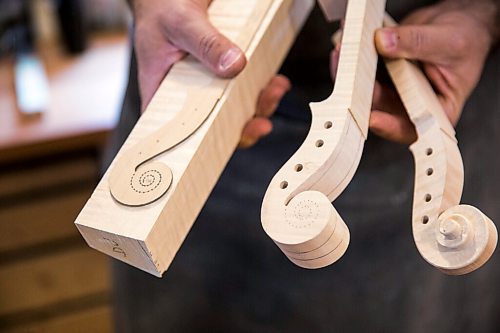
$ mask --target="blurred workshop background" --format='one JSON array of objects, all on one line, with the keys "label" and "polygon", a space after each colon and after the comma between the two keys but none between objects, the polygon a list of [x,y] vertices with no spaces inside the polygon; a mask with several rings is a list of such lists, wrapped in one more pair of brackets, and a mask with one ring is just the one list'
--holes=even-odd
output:
[{"label": "blurred workshop background", "polygon": [[126,80],[129,52],[127,30],[130,23],[130,14],[124,0],[0,0],[0,332],[112,332],[109,260],[87,246],[74,226],[74,220],[98,181],[100,158],[108,137],[116,123]]}]

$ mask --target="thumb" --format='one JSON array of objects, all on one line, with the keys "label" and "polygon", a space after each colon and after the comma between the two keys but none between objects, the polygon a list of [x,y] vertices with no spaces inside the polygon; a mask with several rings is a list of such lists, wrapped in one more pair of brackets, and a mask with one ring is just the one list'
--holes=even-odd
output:
[{"label": "thumb", "polygon": [[376,45],[379,53],[383,56],[391,58],[404,58],[437,64],[446,64],[452,59],[460,55],[462,50],[461,41],[459,38],[452,38],[449,36],[455,36],[448,26],[444,25],[403,25],[397,27],[380,29],[376,32],[375,39]]},{"label": "thumb", "polygon": [[171,30],[168,37],[177,47],[190,53],[204,64],[213,72],[219,76],[226,78],[233,77],[243,70],[246,64],[246,59],[242,50],[222,34],[209,22],[206,12],[202,10],[193,10],[185,15],[179,15],[185,17],[182,21],[181,28],[178,26]]}]

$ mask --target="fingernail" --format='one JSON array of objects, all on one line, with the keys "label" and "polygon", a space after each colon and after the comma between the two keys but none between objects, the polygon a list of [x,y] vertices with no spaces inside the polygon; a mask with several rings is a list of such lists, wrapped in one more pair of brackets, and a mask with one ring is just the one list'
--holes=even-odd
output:
[{"label": "fingernail", "polygon": [[382,32],[382,42],[384,49],[389,50],[393,49],[396,47],[398,40],[397,34],[393,31],[387,31],[387,30]]},{"label": "fingernail", "polygon": [[219,68],[221,71],[225,71],[228,69],[237,62],[242,55],[242,53],[238,48],[234,47],[227,51],[220,57],[219,64]]}]

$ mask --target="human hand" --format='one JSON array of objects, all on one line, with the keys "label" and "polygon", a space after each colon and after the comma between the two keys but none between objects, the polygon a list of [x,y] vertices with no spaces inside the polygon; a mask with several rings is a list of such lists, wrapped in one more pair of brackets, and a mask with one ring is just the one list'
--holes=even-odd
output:
[{"label": "human hand", "polygon": [[[453,125],[457,124],[465,102],[479,81],[488,53],[494,41],[497,27],[495,21],[496,6],[492,0],[467,1],[447,0],[438,4],[415,11],[397,27],[380,29],[376,32],[375,41],[378,52],[384,57],[393,58],[404,58],[421,61],[423,69],[434,88],[445,112]],[[389,140],[407,144],[414,142],[417,138],[415,130],[395,89],[376,81],[370,123],[370,130],[377,135]],[[332,53],[332,75],[335,76],[340,50],[339,45]]]},{"label": "human hand", "polygon": [[[219,32],[209,21],[207,15],[207,10],[212,0],[132,0],[135,23],[135,34],[134,42],[138,65],[139,89],[142,103],[141,110],[145,110],[161,82],[172,66],[188,53],[193,55],[215,74],[224,78],[232,78],[242,71],[246,64],[245,54],[233,43]],[[271,131],[272,125],[268,118],[273,113],[282,97],[290,87],[289,81],[285,77],[279,76],[271,80],[262,92],[257,107],[256,117],[248,122],[242,134],[241,147],[249,147]]]},{"label": "human hand", "polygon": [[[451,123],[455,126],[459,120],[464,104],[479,81],[488,54],[494,40],[495,26],[495,5],[489,1],[462,1],[448,0],[435,5],[416,11],[406,18],[399,27],[378,29],[375,40],[378,51],[381,55],[390,58],[405,58],[421,61],[425,73],[433,86],[444,109]],[[413,143],[417,138],[413,125],[410,121],[399,98],[394,89],[377,82],[375,87],[370,126],[372,132],[387,139],[403,143]]]}]

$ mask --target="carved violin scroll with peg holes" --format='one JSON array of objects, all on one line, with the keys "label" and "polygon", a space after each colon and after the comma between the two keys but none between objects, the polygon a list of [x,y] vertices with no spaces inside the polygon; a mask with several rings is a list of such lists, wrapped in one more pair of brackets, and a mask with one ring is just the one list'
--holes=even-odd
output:
[{"label": "carved violin scroll with peg holes", "polygon": [[[339,19],[347,3],[347,11],[335,87],[332,96],[323,102],[311,104],[313,118],[310,131],[304,143],[273,179],[264,197],[261,216],[264,230],[292,262],[304,268],[320,268],[331,264],[338,260],[346,251],[350,238],[347,226],[330,203],[342,192],[351,180],[359,162],[367,132],[377,55],[373,51],[374,30],[382,25],[384,1],[344,0],[319,0],[328,18]],[[492,221],[475,207],[460,204],[464,176],[463,165],[454,130],[429,82],[418,66],[405,59],[385,59],[386,66],[418,135],[418,139],[410,148],[414,156],[416,169],[412,225],[415,243],[423,258],[444,273],[453,275],[466,274],[482,266],[492,255],[497,243],[497,230]],[[386,26],[394,26],[395,22],[387,14],[383,21]],[[364,33],[360,35],[356,29],[361,26]]]},{"label": "carved violin scroll with peg holes", "polygon": [[337,261],[346,251],[350,237],[348,228],[331,204],[349,184],[359,164],[368,130],[368,126],[378,58],[373,41],[375,30],[382,26],[385,4],[385,0],[358,0],[348,2],[345,23],[345,30],[334,90],[331,96],[323,102],[311,104],[312,120],[310,131],[304,143],[286,164],[280,169],[271,182],[264,197],[261,214],[262,224],[265,231],[292,262],[304,268],[320,268]]},{"label": "carved violin scroll with peg holes", "polygon": [[[245,123],[252,117],[260,90],[278,69],[313,5],[313,0],[212,0],[208,14],[213,24],[245,51],[248,61],[245,71],[230,81],[217,78],[192,57],[188,57],[173,66],[115,159],[75,222],[88,244],[94,248],[159,277],[168,269],[236,146]],[[347,249],[350,239],[348,227],[331,204],[349,184],[358,166],[368,132],[368,124],[378,57],[373,40],[375,30],[382,25],[386,0],[319,0],[330,18],[338,18],[346,12],[345,31],[335,87],[331,96],[323,102],[310,104],[313,117],[310,131],[303,145],[274,177],[265,195],[262,207],[262,224],[266,232],[293,263],[306,268],[321,268],[338,260]],[[475,207],[459,205],[463,183],[463,167],[453,128],[448,122],[430,85],[417,66],[405,60],[386,60],[388,69],[419,135],[418,141],[410,147],[415,157],[416,169],[413,227],[415,241],[422,256],[431,264],[448,274],[464,274],[481,266],[493,253],[497,240],[495,225]]]},{"label": "carved violin scroll with peg holes", "polygon": [[[385,59],[386,66],[410,118],[416,128],[418,140],[409,147],[414,157],[416,170],[412,221],[414,240],[419,251],[425,260],[445,273],[452,275],[466,274],[482,266],[493,255],[497,242],[497,231],[493,222],[477,208],[467,205],[459,205],[463,189],[464,173],[462,160],[455,136],[455,132],[430,84],[420,69],[412,62],[402,59]],[[395,22],[387,15],[384,20],[384,26],[396,26]]]}]

